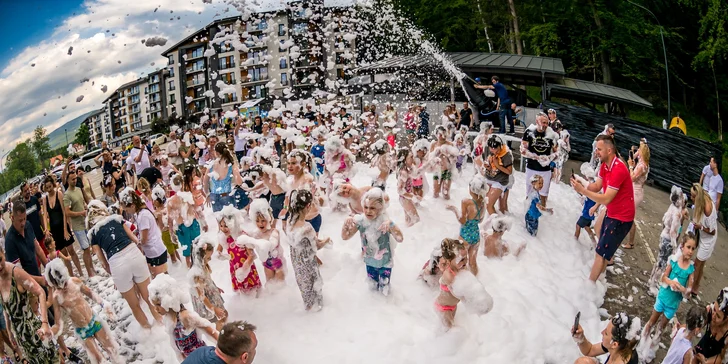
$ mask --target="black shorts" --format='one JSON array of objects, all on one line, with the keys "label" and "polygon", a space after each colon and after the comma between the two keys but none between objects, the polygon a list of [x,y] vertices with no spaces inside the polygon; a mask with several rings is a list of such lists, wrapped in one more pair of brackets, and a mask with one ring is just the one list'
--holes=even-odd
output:
[{"label": "black shorts", "polygon": [[581,228],[591,227],[592,222],[593,224],[593,219],[588,219],[583,216],[582,216],[578,218],[577,225]]},{"label": "black shorts", "polygon": [[279,215],[280,213],[283,209],[285,201],[286,194],[284,193],[283,193],[275,195],[271,195],[270,200],[270,206],[272,210],[273,218],[275,219],[279,219]]},{"label": "black shorts", "polygon": [[633,226],[633,221],[624,222],[607,217],[605,217],[601,227],[599,241],[596,248],[596,253],[601,256],[606,260],[611,260],[616,251]]},{"label": "black shorts", "polygon": [[147,264],[148,264],[153,267],[161,266],[162,265],[167,263],[168,255],[167,251],[166,251],[159,256],[155,258],[146,258]]}]

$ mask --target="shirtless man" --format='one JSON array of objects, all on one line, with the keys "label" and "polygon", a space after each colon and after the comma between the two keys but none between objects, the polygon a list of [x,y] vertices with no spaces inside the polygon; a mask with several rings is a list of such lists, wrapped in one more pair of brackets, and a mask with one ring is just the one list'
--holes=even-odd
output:
[{"label": "shirtless man", "polygon": [[[46,266],[44,274],[46,281],[52,290],[49,296],[49,300],[53,307],[55,318],[61,318],[64,312],[76,328],[75,332],[83,340],[83,344],[93,363],[100,363],[105,360],[100,348],[99,344],[113,362],[123,362],[118,356],[118,347],[110,332],[103,322],[96,316],[91,307],[85,300],[83,295],[87,296],[104,308],[107,317],[112,317],[113,313],[111,305],[96,294],[78,278],[69,276],[68,270],[61,259],[54,259]],[[57,319],[55,325],[51,328],[55,336],[59,335],[63,330],[63,319]]]}]

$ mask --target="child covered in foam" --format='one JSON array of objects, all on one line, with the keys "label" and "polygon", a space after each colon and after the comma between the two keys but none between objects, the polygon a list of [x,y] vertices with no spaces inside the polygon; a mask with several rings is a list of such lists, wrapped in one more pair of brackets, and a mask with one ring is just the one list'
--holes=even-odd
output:
[{"label": "child covered in foam", "polygon": [[281,282],[285,281],[286,264],[283,250],[280,241],[279,231],[272,226],[272,222],[274,221],[271,209],[267,202],[263,199],[256,199],[250,204],[249,214],[250,220],[254,221],[258,230],[254,235],[255,238],[269,241],[271,246],[267,257],[263,262],[264,270],[266,277],[266,282],[270,282],[274,281]]},{"label": "child covered in foam", "polygon": [[398,226],[391,221],[386,213],[387,203],[384,198],[384,192],[378,188],[373,188],[364,194],[362,198],[362,204],[364,208],[364,213],[349,217],[345,222],[342,228],[342,239],[349,240],[357,231],[361,234],[362,254],[371,288],[379,291],[386,296],[389,292],[391,271],[393,266],[393,258],[396,242],[403,242],[403,235]]},{"label": "child covered in foam", "polygon": [[99,318],[92,308],[84,299],[84,295],[95,301],[104,311],[107,317],[113,317],[113,311],[110,303],[106,302],[96,294],[78,278],[70,276],[66,267],[61,259],[53,259],[45,266],[44,277],[51,290],[49,297],[49,306],[52,305],[56,319],[56,323],[52,328],[54,335],[59,336],[63,331],[63,314],[66,314],[72,324],[76,327],[75,332],[80,339],[90,358],[93,363],[102,363],[105,359],[104,352],[107,358],[116,363],[124,362],[118,357],[118,347],[112,334],[103,319]]},{"label": "child covered in foam", "polygon": [[228,313],[224,306],[224,301],[221,295],[224,292],[216,285],[211,276],[212,271],[209,264],[215,245],[215,238],[209,234],[205,234],[198,238],[193,245],[193,267],[189,270],[187,275],[190,280],[190,294],[195,311],[203,318],[215,324],[218,332],[226,322]]},{"label": "child covered in foam", "polygon": [[477,275],[478,269],[476,258],[480,242],[480,230],[479,225],[485,215],[485,199],[488,189],[487,182],[483,176],[476,174],[469,184],[469,198],[462,199],[460,211],[456,207],[449,204],[446,208],[454,213],[461,225],[460,230],[460,239],[464,242],[468,244],[469,267],[473,274]]},{"label": "child covered in foam", "polygon": [[653,267],[648,284],[650,291],[653,295],[657,294],[659,286],[659,282],[668,263],[669,258],[677,248],[677,240],[682,222],[682,215],[685,204],[685,196],[679,187],[673,186],[671,190],[670,199],[671,203],[662,218],[663,228],[660,235],[660,242],[658,252],[658,258]]},{"label": "child covered in foam", "polygon": [[390,146],[384,139],[379,139],[370,146],[375,153],[375,154],[371,161],[371,166],[377,169],[379,172],[372,182],[372,186],[382,189],[382,191],[386,191],[386,183],[388,178],[394,167],[390,152]]},{"label": "child covered in foam", "polygon": [[207,231],[208,227],[203,215],[201,209],[196,208],[195,200],[190,192],[181,192],[181,186],[175,183],[179,181],[176,176],[172,178],[172,187],[175,191],[175,195],[170,197],[167,202],[167,226],[175,231],[175,234],[171,234],[172,241],[180,246],[188,268],[192,267],[192,262],[190,257],[192,252],[192,243],[201,233],[200,229]]},{"label": "child covered in foam", "polygon": [[[510,250],[509,244],[502,239],[504,234],[511,229],[512,225],[511,219],[505,216],[499,216],[492,219],[491,223],[492,229],[492,233],[490,234],[484,233],[484,255],[489,258],[501,258],[506,255],[509,254]],[[517,257],[522,253],[526,246],[525,243],[514,250],[513,255]]]},{"label": "child covered in foam", "polygon": [[178,359],[181,361],[197,349],[206,345],[197,330],[201,330],[217,341],[218,333],[213,324],[199,316],[195,311],[186,309],[185,304],[189,304],[189,297],[185,291],[179,289],[179,282],[167,274],[159,274],[149,285],[150,300],[155,305],[154,309],[160,314],[164,316],[165,326],[177,349]]},{"label": "child covered in foam", "polygon": [[217,247],[218,253],[222,253],[223,248],[225,248],[229,257],[229,267],[233,289],[237,292],[252,293],[257,294],[262,285],[257,269],[254,262],[256,256],[253,247],[242,244],[236,240],[239,238],[246,235],[242,228],[242,217],[237,209],[231,206],[225,206],[216,216],[219,226],[219,243]]}]

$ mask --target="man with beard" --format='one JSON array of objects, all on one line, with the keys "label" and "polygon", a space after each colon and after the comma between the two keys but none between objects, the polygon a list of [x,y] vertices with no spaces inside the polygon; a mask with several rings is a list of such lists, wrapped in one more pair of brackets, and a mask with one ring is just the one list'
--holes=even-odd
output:
[{"label": "man with beard", "polygon": [[[541,197],[541,206],[546,207],[551,179],[551,162],[555,159],[558,146],[558,136],[548,125],[549,121],[548,117],[545,113],[541,112],[536,115],[536,123],[528,127],[524,133],[521,144],[520,151],[522,158],[527,158],[526,167],[526,181],[530,181],[533,175],[539,175],[543,178],[544,184],[542,189],[538,192]],[[531,194],[533,190],[531,184],[527,182],[527,195]]]}]

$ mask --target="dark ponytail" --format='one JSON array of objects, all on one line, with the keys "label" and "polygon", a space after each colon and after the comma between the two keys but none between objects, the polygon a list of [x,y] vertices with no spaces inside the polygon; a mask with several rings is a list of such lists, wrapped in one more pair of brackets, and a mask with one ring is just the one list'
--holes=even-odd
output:
[{"label": "dark ponytail", "polygon": [[228,147],[226,142],[221,141],[216,144],[214,149],[217,154],[222,158],[226,160],[228,164],[235,164],[235,159],[232,155]]},{"label": "dark ponytail", "polygon": [[289,225],[292,226],[299,220],[301,212],[312,203],[313,197],[310,191],[303,189],[298,190],[293,190],[290,195],[289,202],[290,218]]}]

